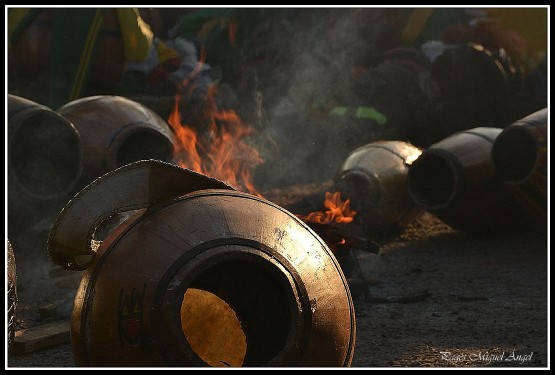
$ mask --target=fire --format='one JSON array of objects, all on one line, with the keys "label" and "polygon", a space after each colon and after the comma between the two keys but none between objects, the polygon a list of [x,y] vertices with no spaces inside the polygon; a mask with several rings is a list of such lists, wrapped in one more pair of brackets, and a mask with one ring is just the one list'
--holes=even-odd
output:
[{"label": "fire", "polygon": [[216,85],[212,83],[208,88],[203,104],[204,110],[202,116],[208,123],[207,132],[200,134],[191,126],[182,123],[179,108],[181,96],[176,94],[174,109],[167,121],[173,129],[175,137],[173,159],[180,166],[216,178],[238,189],[255,195],[261,196],[256,190],[252,181],[252,170],[263,161],[257,150],[245,141],[245,137],[253,132],[252,128],[244,124],[234,110],[225,110],[219,109],[214,97],[217,89]]},{"label": "fire", "polygon": [[323,211],[312,212],[305,216],[298,215],[300,219],[306,222],[309,222],[321,224],[338,223],[347,224],[353,221],[356,214],[356,212],[350,208],[350,200],[348,197],[344,202],[341,198],[341,192],[326,192],[325,197],[324,206],[327,210]]}]

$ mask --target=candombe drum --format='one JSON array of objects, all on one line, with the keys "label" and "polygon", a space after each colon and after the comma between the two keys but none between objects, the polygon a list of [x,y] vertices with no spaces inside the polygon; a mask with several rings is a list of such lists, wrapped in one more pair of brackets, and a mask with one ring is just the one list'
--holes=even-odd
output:
[{"label": "candombe drum", "polygon": [[14,253],[10,242],[8,239],[7,244],[8,250],[7,261],[7,320],[8,328],[7,332],[8,344],[8,353],[11,353],[15,336],[16,311],[17,305],[17,287],[16,264]]},{"label": "candombe drum", "polygon": [[81,188],[100,176],[123,165],[140,160],[155,159],[163,161],[171,161],[173,149],[173,135],[168,124],[150,109],[136,102],[120,96],[101,95],[78,99],[66,104],[56,111],[61,115],[71,121],[81,136],[83,151],[83,174],[79,182]]},{"label": "candombe drum", "polygon": [[80,138],[76,130],[68,120],[47,107],[27,99],[9,94],[8,99],[8,130],[7,134],[8,182],[8,217],[10,238],[15,236],[27,229],[54,209],[53,218],[75,192],[77,182],[81,174],[82,166],[82,159]]},{"label": "candombe drum", "polygon": [[[346,280],[336,260],[325,243],[301,221],[283,208],[258,197],[236,191],[222,182],[167,163],[152,160],[132,163],[100,177],[75,196],[62,211],[51,230],[48,245],[49,254],[54,262],[67,269],[85,269],[74,303],[71,332],[71,339],[75,362],[79,366],[209,366],[220,367],[259,366],[350,366],[355,342],[355,318],[353,304]],[[136,209],[136,213],[111,232],[95,251],[90,246],[93,227],[117,211]]]},{"label": "candombe drum", "polygon": [[431,146],[409,167],[408,182],[409,193],[416,203],[426,210],[432,213],[449,225],[456,229],[485,233],[506,231],[522,227],[522,213],[496,176],[490,158],[491,147],[502,128],[479,127],[456,133]]},{"label": "candombe drum", "polygon": [[344,199],[351,199],[351,208],[357,212],[356,222],[364,226],[367,231],[383,228],[390,228],[401,227],[411,222],[422,213],[422,209],[416,205],[408,193],[407,180],[408,168],[420,155],[422,151],[408,142],[396,141],[376,141],[356,149],[344,160],[335,181],[335,186]]},{"label": "candombe drum", "polygon": [[533,222],[547,230],[547,124],[548,111],[546,107],[506,127],[497,138],[492,146],[491,155],[493,165],[495,172],[512,194],[518,201]]}]

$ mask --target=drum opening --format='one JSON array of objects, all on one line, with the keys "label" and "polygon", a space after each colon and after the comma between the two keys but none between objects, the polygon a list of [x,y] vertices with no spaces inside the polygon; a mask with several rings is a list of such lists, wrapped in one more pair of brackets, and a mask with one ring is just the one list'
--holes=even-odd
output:
[{"label": "drum opening", "polygon": [[170,141],[161,134],[153,130],[143,129],[134,132],[125,138],[117,152],[116,159],[117,168],[118,167],[141,160],[153,159],[167,162],[171,161],[173,147]]},{"label": "drum opening", "polygon": [[254,261],[242,259],[234,259],[221,262],[205,270],[195,278],[184,294],[181,306],[181,328],[192,350],[209,366],[220,367],[262,366],[278,355],[286,345],[291,329],[292,316],[291,301],[294,297],[287,277],[275,266],[267,262]]},{"label": "drum opening", "polygon": [[70,123],[54,113],[38,112],[26,116],[19,125],[9,145],[9,159],[10,167],[21,186],[31,194],[43,199],[61,196],[72,189],[80,175],[81,167],[81,159],[80,140],[78,135]]},{"label": "drum opening", "polygon": [[409,192],[415,201],[426,208],[435,208],[448,204],[455,194],[456,177],[451,163],[445,158],[440,155],[428,152],[421,155],[414,163],[409,170]]}]

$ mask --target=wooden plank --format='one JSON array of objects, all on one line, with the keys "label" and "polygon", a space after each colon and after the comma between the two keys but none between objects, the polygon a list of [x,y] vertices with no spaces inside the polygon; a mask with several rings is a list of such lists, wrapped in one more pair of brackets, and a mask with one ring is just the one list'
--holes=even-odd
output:
[{"label": "wooden plank", "polygon": [[58,321],[21,330],[16,331],[13,346],[13,355],[22,355],[27,354],[61,344],[65,344],[70,342],[70,333],[71,321]]}]

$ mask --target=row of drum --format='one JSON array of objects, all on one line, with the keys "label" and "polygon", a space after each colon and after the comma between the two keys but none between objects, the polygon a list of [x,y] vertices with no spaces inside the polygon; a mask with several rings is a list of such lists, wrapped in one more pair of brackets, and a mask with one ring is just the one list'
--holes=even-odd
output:
[{"label": "row of drum", "polygon": [[[435,214],[448,224],[458,229],[487,232],[513,231],[515,227],[540,226],[547,224],[547,107],[503,128],[479,127],[458,132],[429,147],[423,152],[405,141],[376,141],[354,150],[345,160],[336,176],[336,186],[359,213],[358,224],[370,230],[393,225],[403,225],[423,209]],[[173,133],[167,122],[145,106],[120,96],[97,96],[76,100],[55,111],[24,98],[8,95],[8,203],[9,238],[19,235],[49,212],[55,215],[74,194],[98,177],[119,167],[138,160],[153,159],[171,162],[173,149]]]},{"label": "row of drum", "polygon": [[358,220],[367,232],[389,226],[403,225],[413,220],[424,210],[430,212],[455,229],[485,234],[521,231],[532,231],[544,233],[547,229],[547,135],[548,109],[544,108],[517,121],[503,129],[492,127],[477,127],[455,133],[423,150],[403,141],[379,141],[368,144],[354,151],[344,162],[336,178],[336,189],[351,200],[352,208],[358,212]]},{"label": "row of drum", "polygon": [[45,217],[57,214],[74,194],[98,177],[116,168],[134,161],[145,159],[171,161],[173,149],[173,134],[167,122],[145,106],[120,96],[94,96],[75,100],[54,111],[47,107],[22,97],[8,95],[8,205],[9,237],[14,238]]}]

